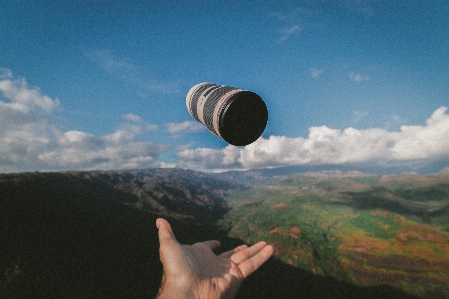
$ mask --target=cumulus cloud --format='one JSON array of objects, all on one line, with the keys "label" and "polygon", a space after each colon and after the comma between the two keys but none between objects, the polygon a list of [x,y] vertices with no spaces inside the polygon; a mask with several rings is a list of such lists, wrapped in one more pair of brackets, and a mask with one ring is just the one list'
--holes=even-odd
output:
[{"label": "cumulus cloud", "polygon": [[50,122],[53,112],[61,107],[59,101],[41,93],[37,87],[29,87],[25,79],[14,77],[11,71],[3,69],[0,72],[0,172],[15,172],[40,170],[115,169],[163,166],[156,158],[170,147],[139,139],[140,135],[146,132],[158,129],[157,126],[148,123],[139,116],[131,114],[123,115],[124,121],[114,132],[101,136],[95,136],[91,133],[73,130],[64,132]]},{"label": "cumulus cloud", "polygon": [[126,127],[131,131],[135,133],[142,133],[148,131],[152,131],[159,130],[159,128],[157,125],[151,124],[147,122],[141,117],[137,115],[131,114],[125,114],[124,116],[123,114],[123,119],[132,123],[129,123],[124,124],[120,127]]},{"label": "cumulus cloud", "polygon": [[[88,170],[109,169],[122,169],[160,166],[156,159],[158,155],[166,149],[162,146],[146,141],[130,140],[126,142],[122,139],[120,143],[115,140],[110,141],[107,137],[82,136],[87,137],[77,141],[64,144],[60,144],[52,149],[44,151],[37,156],[41,165],[49,169],[59,170],[60,169],[84,169]],[[76,133],[86,134],[81,132]]]},{"label": "cumulus cloud", "polygon": [[98,137],[86,132],[71,131],[63,133],[57,136],[58,145],[48,150],[38,156],[39,160],[53,169],[89,169],[93,170],[98,169],[120,169],[150,167],[160,167],[157,157],[163,152],[167,150],[169,146],[160,145],[149,141],[140,140],[139,136],[148,130],[145,122],[139,125],[130,125],[125,123],[121,125],[112,133]]},{"label": "cumulus cloud", "polygon": [[165,124],[167,132],[172,133],[187,133],[200,131],[206,129],[206,127],[198,122],[194,121],[183,121],[185,122],[177,123],[169,123]]},{"label": "cumulus cloud", "polygon": [[245,169],[269,167],[301,165],[329,165],[359,163],[387,163],[391,162],[404,163],[411,161],[449,158],[449,116],[446,112],[448,107],[439,107],[427,121],[425,126],[402,126],[398,132],[392,132],[382,129],[371,128],[364,130],[349,128],[342,130],[333,129],[326,126],[310,127],[308,138],[289,138],[282,136],[271,136],[267,139],[261,138],[252,144],[245,147],[228,146],[220,150],[203,148],[195,149],[187,149],[176,154],[184,167],[204,169]]},{"label": "cumulus cloud", "polygon": [[27,83],[24,78],[14,78],[11,70],[0,68],[0,91],[4,97],[8,99],[10,103],[2,102],[2,108],[7,109],[12,112],[15,111],[19,113],[28,113],[32,109],[37,109],[42,110],[48,113],[60,106],[59,101],[50,99],[47,95],[42,95],[40,91],[37,87],[29,88]]},{"label": "cumulus cloud", "polygon": [[[333,129],[326,126],[311,127],[307,138],[290,138],[282,136],[273,136],[262,138],[245,147],[228,146],[222,149],[198,148],[192,149],[193,144],[181,146],[171,146],[158,144],[151,141],[143,140],[142,135],[150,131],[159,130],[156,125],[148,123],[140,116],[133,114],[125,114],[116,129],[107,134],[100,136],[77,130],[63,131],[51,122],[54,113],[61,108],[58,100],[45,95],[36,87],[30,87],[24,78],[15,77],[9,70],[1,69],[0,77],[0,172],[18,172],[23,171],[123,169],[130,168],[161,167],[181,167],[211,170],[244,169],[283,166],[306,165],[342,165],[362,163],[369,164],[421,163],[449,160],[449,116],[446,107],[440,107],[429,117],[424,125],[417,126],[403,124],[398,131],[375,128],[363,130],[352,128],[341,130]],[[166,123],[166,132],[174,134],[186,133],[206,129],[200,123],[192,121],[177,123]],[[158,160],[160,154],[179,150],[177,154],[178,161],[162,162]],[[366,112],[354,112],[356,118],[364,118]],[[392,120],[402,122],[401,118],[393,115]]]}]

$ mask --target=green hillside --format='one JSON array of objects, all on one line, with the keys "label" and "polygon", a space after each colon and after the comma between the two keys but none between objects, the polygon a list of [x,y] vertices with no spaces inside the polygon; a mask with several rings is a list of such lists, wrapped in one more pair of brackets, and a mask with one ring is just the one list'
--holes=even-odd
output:
[{"label": "green hillside", "polygon": [[237,193],[225,199],[232,208],[220,221],[221,227],[229,229],[229,235],[240,238],[249,243],[265,240],[274,244],[276,256],[286,263],[325,277],[329,276],[363,286],[388,285],[421,297],[434,298],[449,298],[449,176],[366,176],[348,177],[295,175],[286,177],[279,177],[276,182],[271,181],[269,185],[253,190]]}]

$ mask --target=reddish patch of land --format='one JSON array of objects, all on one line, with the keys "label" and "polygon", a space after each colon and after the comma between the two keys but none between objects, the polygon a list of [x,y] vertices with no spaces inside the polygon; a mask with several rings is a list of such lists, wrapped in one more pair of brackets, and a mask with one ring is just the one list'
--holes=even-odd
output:
[{"label": "reddish patch of land", "polygon": [[301,235],[301,229],[295,226],[290,227],[289,231],[287,232],[283,230],[278,226],[274,227],[275,228],[270,229],[268,233],[272,235],[275,234],[285,237],[295,238],[296,239],[300,237]]},{"label": "reddish patch of land", "polygon": [[280,204],[273,205],[271,208],[272,210],[279,209],[290,209],[291,207],[291,206],[285,203],[278,203]]},{"label": "reddish patch of land", "polygon": [[380,210],[376,210],[372,212],[372,215],[375,216],[382,216],[383,218],[387,218],[391,216],[391,212],[387,211]]}]

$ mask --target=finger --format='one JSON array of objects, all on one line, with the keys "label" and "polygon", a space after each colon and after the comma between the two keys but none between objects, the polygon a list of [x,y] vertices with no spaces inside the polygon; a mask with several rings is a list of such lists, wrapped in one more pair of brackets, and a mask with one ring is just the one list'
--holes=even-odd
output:
[{"label": "finger", "polygon": [[248,277],[250,274],[256,270],[271,257],[274,251],[274,248],[270,245],[266,245],[256,254],[250,258],[238,265],[243,277],[244,278]]},{"label": "finger", "polygon": [[208,247],[212,250],[213,250],[221,246],[221,243],[219,241],[215,240],[207,240],[209,241],[205,241],[201,243]]},{"label": "finger", "polygon": [[164,219],[159,217],[156,221],[156,225],[158,229],[158,233],[159,241],[161,246],[164,244],[178,243],[175,237],[170,224]]},{"label": "finger", "polygon": [[257,253],[263,248],[266,246],[266,242],[262,241],[261,241],[248,248],[247,248],[232,255],[231,258],[232,262],[239,264],[244,261],[250,258]]},{"label": "finger", "polygon": [[233,249],[228,251],[221,254],[220,253],[220,257],[226,258],[230,258],[233,254],[243,250],[249,247],[247,245],[243,244]]}]

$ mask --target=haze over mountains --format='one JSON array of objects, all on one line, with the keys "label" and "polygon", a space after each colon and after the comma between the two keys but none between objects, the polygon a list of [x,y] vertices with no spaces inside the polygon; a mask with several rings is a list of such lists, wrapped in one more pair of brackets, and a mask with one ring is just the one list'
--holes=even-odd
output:
[{"label": "haze over mountains", "polygon": [[[155,218],[164,217],[172,223],[176,235],[181,242],[188,243],[209,239],[220,239],[224,251],[237,245],[264,239],[276,245],[277,255],[250,277],[241,288],[237,298],[403,298],[449,296],[448,285],[443,282],[448,276],[449,257],[432,253],[449,251],[449,225],[446,220],[449,212],[449,178],[443,175],[422,177],[418,176],[329,175],[325,174],[310,176],[287,173],[295,171],[291,168],[215,174],[179,169],[155,169],[128,171],[0,174],[0,294],[2,298],[138,298],[154,296],[159,288],[161,274]],[[413,268],[385,268],[381,262],[399,260]],[[391,250],[382,255],[376,250],[389,243]],[[360,247],[365,242],[379,246],[374,248]],[[410,252],[422,250],[417,259]],[[434,261],[443,268],[435,270]],[[355,273],[364,280],[353,279]],[[408,285],[400,286],[404,278]]]}]

